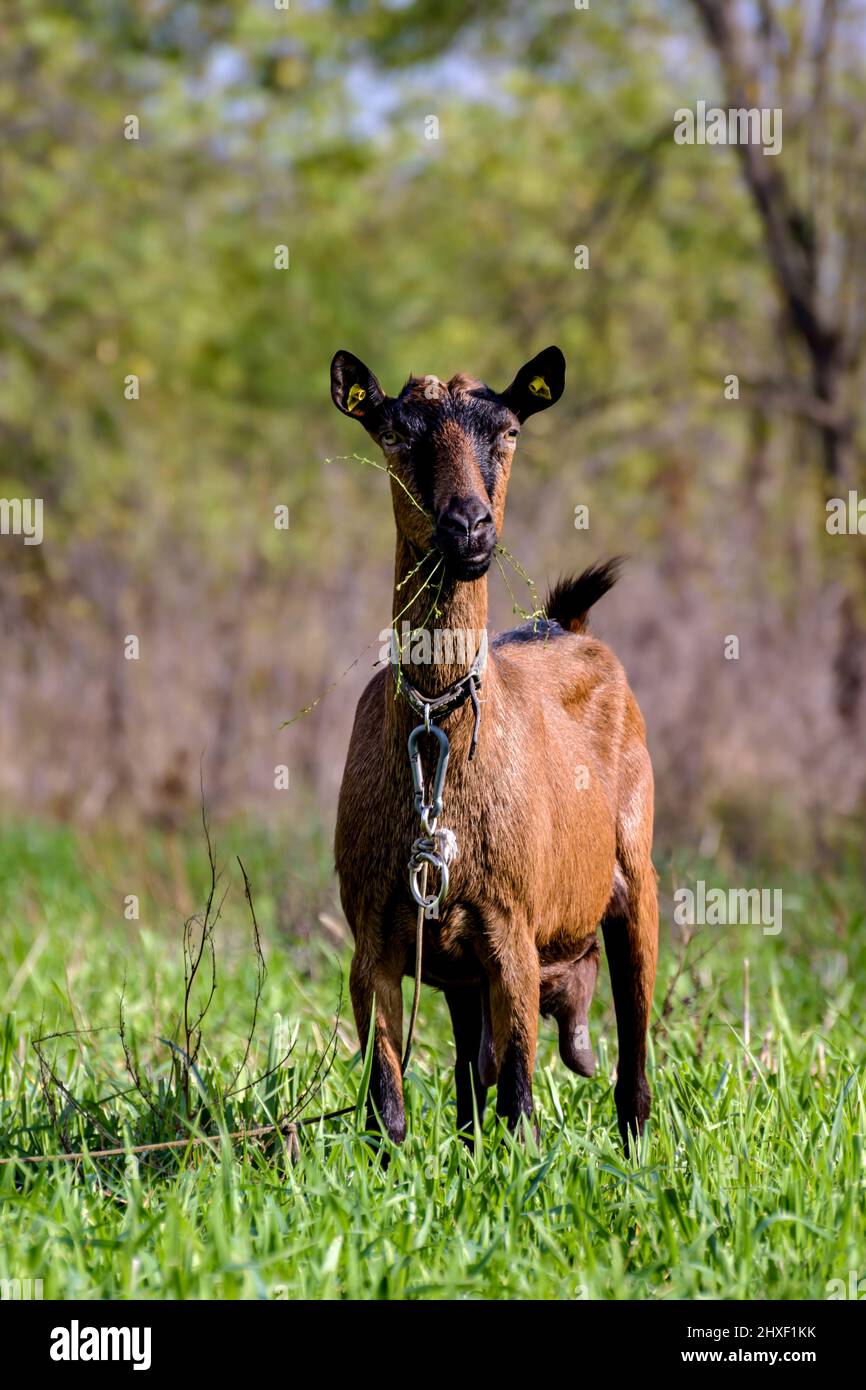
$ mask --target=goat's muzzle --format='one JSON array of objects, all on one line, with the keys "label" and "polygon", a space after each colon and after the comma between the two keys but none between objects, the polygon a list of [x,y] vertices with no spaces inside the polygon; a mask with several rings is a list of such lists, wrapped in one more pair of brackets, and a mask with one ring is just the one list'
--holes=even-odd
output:
[{"label": "goat's muzzle", "polygon": [[496,530],[488,502],[477,495],[468,497],[454,497],[438,515],[435,532],[436,542],[445,559],[448,572],[459,580],[474,580],[485,574],[490,565],[497,539]]}]

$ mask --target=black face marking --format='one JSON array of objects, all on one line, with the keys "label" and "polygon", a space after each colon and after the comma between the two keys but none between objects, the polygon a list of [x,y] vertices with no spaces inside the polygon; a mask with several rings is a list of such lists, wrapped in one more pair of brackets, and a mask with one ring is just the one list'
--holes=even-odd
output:
[{"label": "black face marking", "polygon": [[378,432],[394,431],[404,447],[399,452],[410,464],[421,501],[427,508],[432,507],[436,456],[442,429],[448,421],[457,426],[471,446],[489,497],[493,495],[498,473],[496,453],[502,433],[518,425],[515,417],[494,392],[487,387],[451,394],[445,385],[434,380],[411,379],[398,396],[383,407]]}]

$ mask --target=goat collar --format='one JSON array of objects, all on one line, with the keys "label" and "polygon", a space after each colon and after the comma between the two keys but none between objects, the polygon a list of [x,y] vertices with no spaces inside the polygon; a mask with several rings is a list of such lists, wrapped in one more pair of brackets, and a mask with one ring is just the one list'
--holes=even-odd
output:
[{"label": "goat collar", "polygon": [[426,727],[455,711],[468,701],[472,702],[474,717],[474,725],[468,758],[472,761],[476,750],[480,720],[480,705],[476,694],[480,688],[488,654],[488,638],[486,627],[482,632],[477,652],[467,673],[438,696],[430,697],[424,695],[408,681],[400,661],[395,636],[392,631],[391,650],[391,667],[396,690],[401,693],[410,705],[424,720]]}]

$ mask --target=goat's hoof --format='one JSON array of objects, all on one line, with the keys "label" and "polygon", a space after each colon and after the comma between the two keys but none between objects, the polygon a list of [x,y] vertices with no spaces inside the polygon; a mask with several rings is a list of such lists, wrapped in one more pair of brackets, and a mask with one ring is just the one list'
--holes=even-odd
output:
[{"label": "goat's hoof", "polygon": [[396,1146],[402,1145],[406,1137],[407,1129],[405,1114],[404,1110],[390,1110],[382,1117],[373,1105],[368,1105],[366,1129],[371,1138],[378,1139],[387,1138]]},{"label": "goat's hoof", "polygon": [[632,1145],[639,1141],[651,1112],[651,1094],[645,1078],[641,1078],[635,1087],[628,1090],[621,1090],[618,1084],[614,1092],[619,1128],[625,1154],[630,1155]]}]

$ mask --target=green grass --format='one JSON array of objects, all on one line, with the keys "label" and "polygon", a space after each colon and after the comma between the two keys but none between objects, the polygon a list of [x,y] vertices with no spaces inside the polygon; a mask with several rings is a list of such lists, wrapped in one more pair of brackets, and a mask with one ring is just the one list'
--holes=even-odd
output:
[{"label": "green grass", "polygon": [[[296,1163],[271,1142],[219,1145],[142,1158],[0,1167],[0,1277],[42,1279],[44,1297],[263,1298],[824,1298],[828,1281],[866,1275],[862,989],[866,953],[862,885],[854,874],[820,883],[769,881],[786,889],[785,928],[774,938],[755,928],[701,928],[682,967],[666,898],[651,1066],[654,1112],[640,1155],[625,1161],[616,1136],[612,1097],[615,1037],[604,965],[591,1020],[599,1067],[592,1082],[573,1077],[559,1062],[551,1029],[542,1022],[535,1087],[542,1139],[522,1147],[501,1134],[491,1114],[474,1157],[453,1135],[452,1056],[444,1000],[425,990],[408,1086],[409,1138],[383,1170],[352,1118],[305,1129]],[[102,1146],[105,1131],[132,1142],[184,1134],[168,1046],[182,997],[182,919],[206,893],[206,863],[200,841],[158,838],[131,846],[106,838],[79,843],[69,832],[18,826],[0,839],[3,928],[0,950],[0,1152],[55,1153],[62,1129],[71,1145]],[[263,1122],[297,1100],[326,1046],[351,951],[317,922],[318,911],[336,916],[326,839],[313,829],[291,846],[252,828],[215,831],[218,856],[232,885],[216,935],[218,991],[203,1029],[201,1131]],[[243,1054],[255,991],[255,966],[236,850],[250,873],[268,966],[254,1050],[240,1084],[256,1079],[294,1037],[292,1058],[278,1073],[226,1102],[219,1100]],[[332,1067],[312,1110],[350,1103],[362,1072],[351,1017],[343,1013]],[[150,1108],[131,1087],[117,1027],[122,991],[127,1033],[152,1092]],[[45,1046],[45,1056],[62,1085],[52,1119],[32,1041],[61,1029],[76,1031]],[[743,959],[751,971],[751,1046],[743,1040]],[[693,864],[674,879],[719,881],[718,871]],[[124,919],[123,899],[140,894],[140,920]],[[737,884],[761,883],[758,874],[740,874]],[[666,1018],[659,1013],[673,979]]]}]

